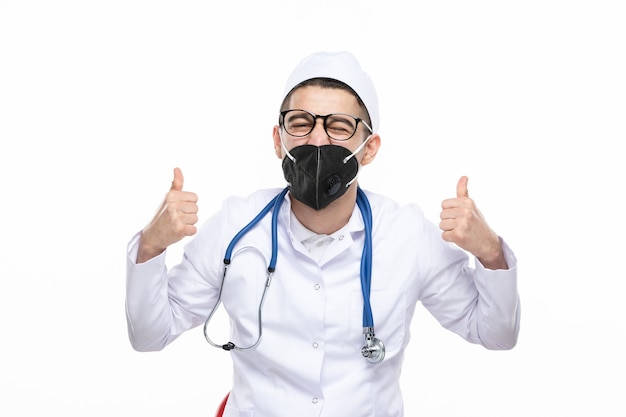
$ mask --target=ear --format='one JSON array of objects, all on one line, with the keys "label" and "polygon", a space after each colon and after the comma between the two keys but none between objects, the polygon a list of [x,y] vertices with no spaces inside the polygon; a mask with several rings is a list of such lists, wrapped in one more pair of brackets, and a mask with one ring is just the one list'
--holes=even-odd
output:
[{"label": "ear", "polygon": [[273,129],[273,139],[275,154],[278,158],[282,160],[283,158],[283,154],[280,135],[280,128],[277,124]]},{"label": "ear", "polygon": [[381,137],[377,134],[373,134],[365,146],[363,150],[363,156],[361,161],[361,165],[366,165],[370,163],[374,160],[379,149],[381,144]]}]

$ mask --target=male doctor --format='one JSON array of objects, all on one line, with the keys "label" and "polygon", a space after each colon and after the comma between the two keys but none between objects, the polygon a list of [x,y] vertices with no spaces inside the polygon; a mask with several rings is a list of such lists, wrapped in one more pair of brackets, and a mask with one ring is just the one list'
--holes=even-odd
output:
[{"label": "male doctor", "polygon": [[[197,230],[197,194],[184,190],[182,172],[176,167],[172,185],[155,217],[129,242],[127,262],[127,317],[130,342],[137,351],[161,350],[184,332],[203,324],[220,300],[231,320],[230,343],[225,345],[233,362],[232,389],[224,413],[224,417],[373,417],[403,417],[403,401],[399,381],[403,360],[410,338],[410,326],[417,302],[422,303],[444,328],[488,349],[512,349],[519,333],[520,308],[516,280],[516,259],[510,248],[488,225],[467,192],[467,177],[459,178],[455,197],[443,201],[439,225],[431,223],[416,204],[402,206],[384,196],[361,189],[357,173],[374,160],[381,144],[377,95],[371,80],[350,52],[314,53],[299,63],[290,75],[273,130],[273,148],[281,162],[288,190],[275,207],[236,242],[224,279],[224,257],[231,239],[282,191],[278,188],[259,190],[246,197],[228,197],[221,208]],[[193,235],[179,264],[168,269],[164,259],[167,248],[184,237]],[[272,234],[276,234],[276,263],[264,297],[272,252]],[[471,268],[465,249],[476,259]]]}]

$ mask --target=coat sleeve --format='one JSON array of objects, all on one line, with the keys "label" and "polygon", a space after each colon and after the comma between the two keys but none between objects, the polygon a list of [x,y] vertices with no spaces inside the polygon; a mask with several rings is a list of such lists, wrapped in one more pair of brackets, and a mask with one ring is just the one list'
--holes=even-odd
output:
[{"label": "coat sleeve", "polygon": [[180,263],[168,270],[166,263],[166,252],[144,263],[136,264],[136,259],[139,233],[128,244],[126,264],[126,301],[125,305],[129,340],[136,351],[160,351],[186,331],[203,323],[217,301],[221,263],[218,256],[210,255],[218,252],[215,236],[216,232],[215,225],[220,220],[212,219],[206,223],[186,246]]},{"label": "coat sleeve", "polygon": [[168,300],[167,268],[165,264],[166,252],[141,264],[136,264],[137,248],[140,234],[136,234],[128,245],[126,264],[126,300],[125,307],[129,339],[133,348],[138,351],[151,351],[160,350],[176,338],[171,336],[170,326],[171,316]]},{"label": "coat sleeve", "polygon": [[420,265],[420,300],[425,307],[438,321],[443,327],[456,333],[469,342],[479,344],[488,349],[505,350],[513,348],[517,343],[520,321],[520,302],[517,287],[517,261],[513,252],[501,238],[508,270],[490,270],[483,267],[478,260],[474,258],[474,266],[469,265],[470,258],[467,253],[453,244],[443,241],[438,227],[425,220],[419,233],[425,238],[421,243],[418,253]]}]

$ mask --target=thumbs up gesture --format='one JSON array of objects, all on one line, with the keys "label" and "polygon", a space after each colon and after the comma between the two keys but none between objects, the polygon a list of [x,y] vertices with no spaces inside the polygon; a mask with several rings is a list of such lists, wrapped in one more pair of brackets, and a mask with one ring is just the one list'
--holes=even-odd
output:
[{"label": "thumbs up gesture", "polygon": [[170,245],[180,240],[184,237],[194,235],[197,230],[195,223],[199,220],[197,215],[198,209],[197,202],[198,198],[195,193],[183,191],[184,176],[179,168],[175,168],[172,184],[156,214],[148,225],[142,230],[136,263],[142,263],[160,254]]},{"label": "thumbs up gesture", "polygon": [[464,176],[459,179],[456,188],[456,198],[447,199],[442,202],[441,221],[439,225],[442,231],[442,238],[446,241],[454,243],[463,249],[473,254],[488,269],[507,269],[502,247],[499,237],[489,226],[469,195],[468,188],[468,177]]}]

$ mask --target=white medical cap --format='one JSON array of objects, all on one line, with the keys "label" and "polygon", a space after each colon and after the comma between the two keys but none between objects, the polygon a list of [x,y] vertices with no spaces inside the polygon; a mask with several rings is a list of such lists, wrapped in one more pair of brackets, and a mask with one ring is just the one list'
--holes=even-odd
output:
[{"label": "white medical cap", "polygon": [[352,88],[363,102],[370,116],[372,129],[375,133],[379,127],[379,119],[378,100],[375,88],[368,74],[363,71],[359,63],[351,53],[344,51],[339,52],[321,52],[315,53],[305,58],[298,64],[289,77],[286,83],[284,97],[288,95],[295,86],[307,80],[315,78],[330,78],[343,82]]}]

